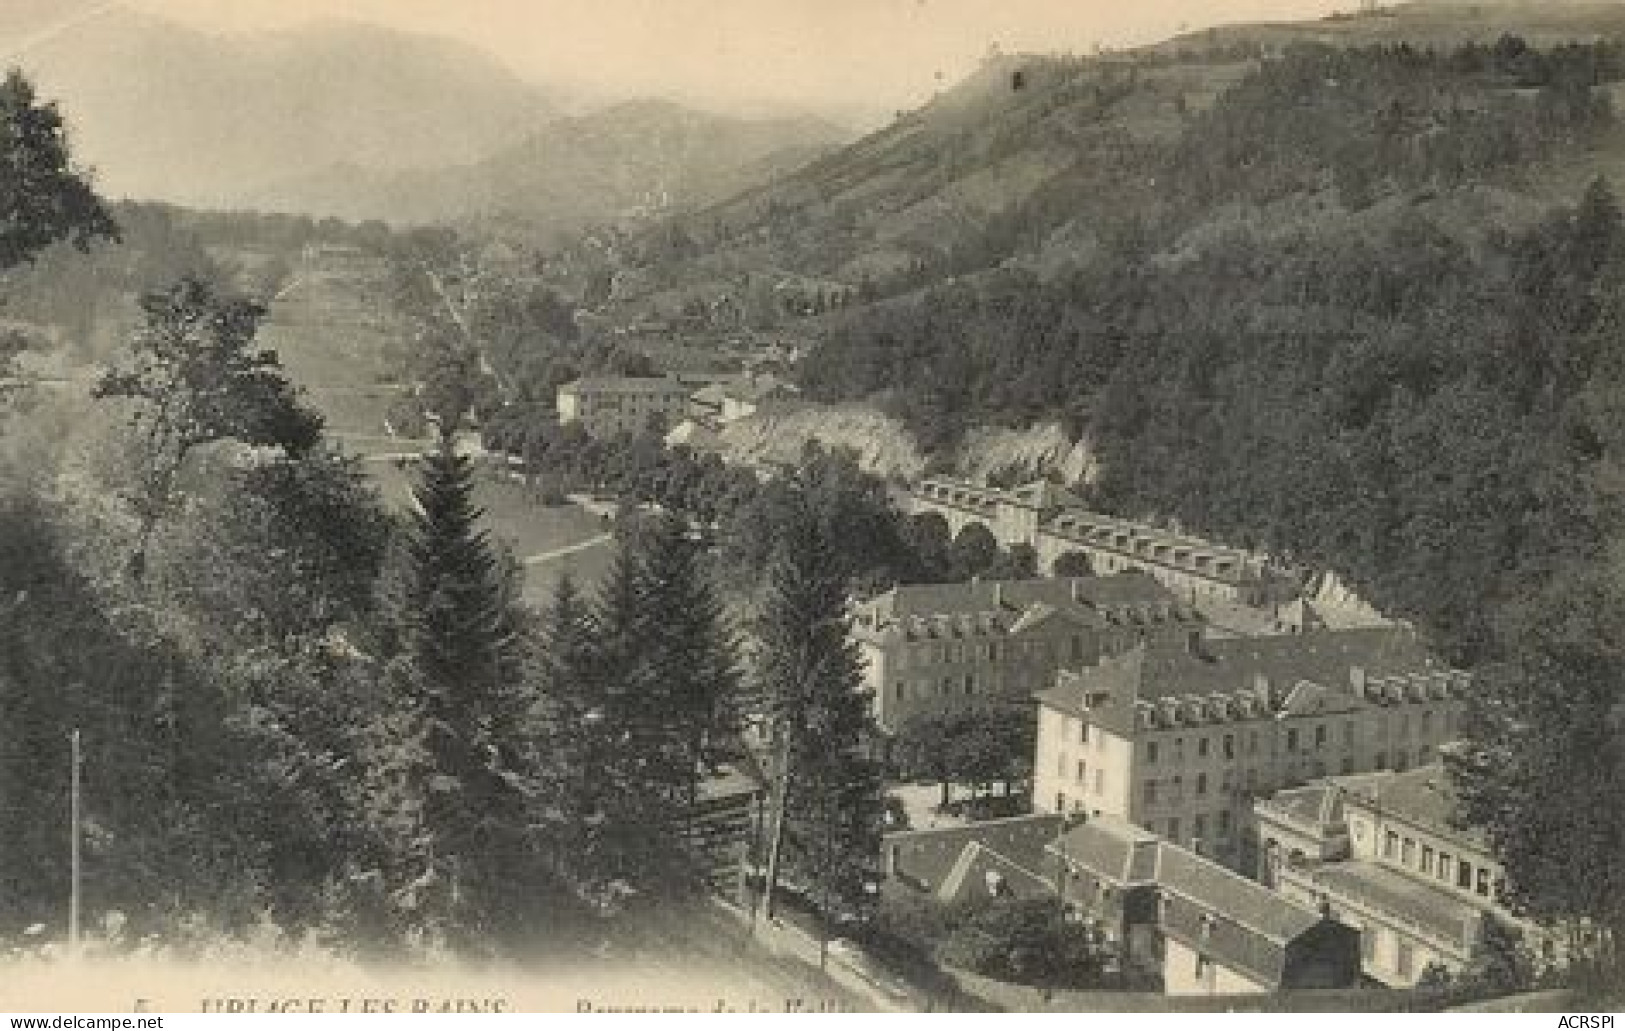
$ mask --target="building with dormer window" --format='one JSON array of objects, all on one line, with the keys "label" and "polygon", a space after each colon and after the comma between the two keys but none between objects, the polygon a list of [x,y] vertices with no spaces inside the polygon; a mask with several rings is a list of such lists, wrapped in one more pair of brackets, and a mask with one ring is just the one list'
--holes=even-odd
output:
[{"label": "building with dormer window", "polygon": [[1033,794],[1035,811],[1115,815],[1241,871],[1256,873],[1262,859],[1250,800],[1325,776],[1421,766],[1435,759],[1441,745],[1457,737],[1468,677],[1437,662],[1406,627],[1323,630],[1274,637],[1209,639],[1194,631],[1179,638],[1153,638],[1091,666],[1062,669],[1053,687],[1040,692]]},{"label": "building with dormer window", "polygon": [[900,586],[857,608],[852,624],[877,722],[886,733],[895,733],[913,717],[946,715],[998,706],[1031,707],[1033,694],[1053,681],[1058,668],[1095,663],[1101,656],[1118,653],[1151,636],[1178,636],[1201,625],[1200,617],[1150,577],[1129,574],[1120,576]]}]

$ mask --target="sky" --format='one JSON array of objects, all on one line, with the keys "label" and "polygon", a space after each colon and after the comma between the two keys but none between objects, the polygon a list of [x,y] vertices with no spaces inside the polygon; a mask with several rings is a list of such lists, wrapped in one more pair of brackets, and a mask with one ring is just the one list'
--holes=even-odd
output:
[{"label": "sky", "polygon": [[1308,18],[1356,6],[1359,0],[124,0],[130,5],[201,28],[230,31],[288,27],[313,19],[342,18],[452,37],[486,48],[527,79],[571,88],[589,99],[658,94],[717,107],[885,113],[917,104],[972,70],[993,43],[1008,51],[1088,51],[1096,45],[1120,46],[1166,38],[1179,30],[1235,21]]}]

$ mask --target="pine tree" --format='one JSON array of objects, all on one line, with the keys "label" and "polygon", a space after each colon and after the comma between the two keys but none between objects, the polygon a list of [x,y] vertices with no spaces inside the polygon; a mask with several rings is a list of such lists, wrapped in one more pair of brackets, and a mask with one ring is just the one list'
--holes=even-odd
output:
[{"label": "pine tree", "polygon": [[552,858],[561,873],[580,888],[590,885],[612,867],[605,839],[606,824],[615,807],[613,769],[616,751],[608,719],[609,700],[596,623],[589,604],[568,575],[560,580],[542,622],[535,674],[538,697],[533,713],[536,726],[530,737],[538,752],[534,765],[540,772],[540,787],[534,803],[538,822],[546,826],[552,839]]},{"label": "pine tree", "polygon": [[389,729],[393,754],[383,762],[388,788],[381,797],[393,815],[397,888],[408,930],[461,950],[482,948],[516,931],[512,923],[537,876],[534,843],[527,824],[528,697],[522,679],[521,638],[512,582],[478,523],[470,460],[455,453],[448,434],[424,465],[407,547],[407,566],[400,618],[404,661],[392,672],[402,709]]},{"label": "pine tree", "polygon": [[732,643],[726,632],[721,606],[703,570],[703,551],[676,518],[658,517],[628,523],[622,530],[620,551],[605,584],[598,615],[611,732],[615,740],[614,778],[617,800],[610,834],[621,843],[620,857],[629,880],[670,891],[689,885],[684,840],[703,778],[737,747],[737,679]]},{"label": "pine tree", "polygon": [[834,558],[834,543],[805,515],[789,524],[770,574],[768,598],[758,631],[763,656],[759,672],[776,731],[787,746],[788,762],[776,775],[784,778],[783,867],[812,890],[812,902],[829,918],[846,915],[869,916],[878,862],[884,801],[879,769],[869,754],[872,726],[856,650],[847,635],[845,578]]}]

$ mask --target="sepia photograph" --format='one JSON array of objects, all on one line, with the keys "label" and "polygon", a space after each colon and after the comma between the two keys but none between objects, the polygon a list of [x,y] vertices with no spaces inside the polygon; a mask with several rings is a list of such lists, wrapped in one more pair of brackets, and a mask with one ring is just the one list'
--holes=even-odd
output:
[{"label": "sepia photograph", "polygon": [[1564,1027],[1606,1028],[1625,1007],[1625,0],[0,0],[0,1010],[15,1027],[163,1028],[162,1014],[1267,1014],[1531,1013]]}]

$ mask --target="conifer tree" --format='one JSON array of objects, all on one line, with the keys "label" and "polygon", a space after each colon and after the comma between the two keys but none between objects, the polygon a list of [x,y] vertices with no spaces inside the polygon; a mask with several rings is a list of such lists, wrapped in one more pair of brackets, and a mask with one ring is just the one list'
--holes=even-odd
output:
[{"label": "conifer tree", "polygon": [[834,554],[834,543],[805,512],[788,524],[771,571],[768,596],[758,631],[763,656],[759,672],[777,734],[787,746],[787,769],[774,772],[785,779],[782,841],[783,863],[793,876],[810,887],[813,902],[828,918],[844,915],[869,916],[878,861],[884,801],[880,773],[869,752],[872,726],[856,651],[847,634],[845,580]]},{"label": "conifer tree", "polygon": [[570,577],[561,578],[542,620],[535,675],[538,696],[533,713],[536,725],[530,738],[538,753],[532,765],[541,773],[534,806],[553,839],[552,858],[560,871],[578,887],[597,881],[611,865],[605,838],[607,822],[615,807],[612,771],[615,753],[608,716],[609,701],[596,624],[589,601],[583,597]]},{"label": "conifer tree", "polygon": [[616,797],[608,831],[628,880],[669,891],[688,885],[685,838],[703,778],[737,749],[737,675],[732,642],[726,631],[722,609],[703,567],[703,548],[690,538],[682,521],[668,516],[632,521],[622,528],[620,549],[601,596],[598,617],[609,729],[614,745],[609,763]]},{"label": "conifer tree", "polygon": [[481,948],[515,930],[510,924],[536,875],[534,842],[528,829],[526,797],[531,773],[526,767],[528,710],[513,584],[478,521],[470,461],[454,452],[448,433],[424,465],[407,546],[405,582],[399,617],[403,658],[392,675],[400,706],[388,731],[394,746],[385,762],[384,806],[393,814],[396,893],[408,931],[460,949]]}]

